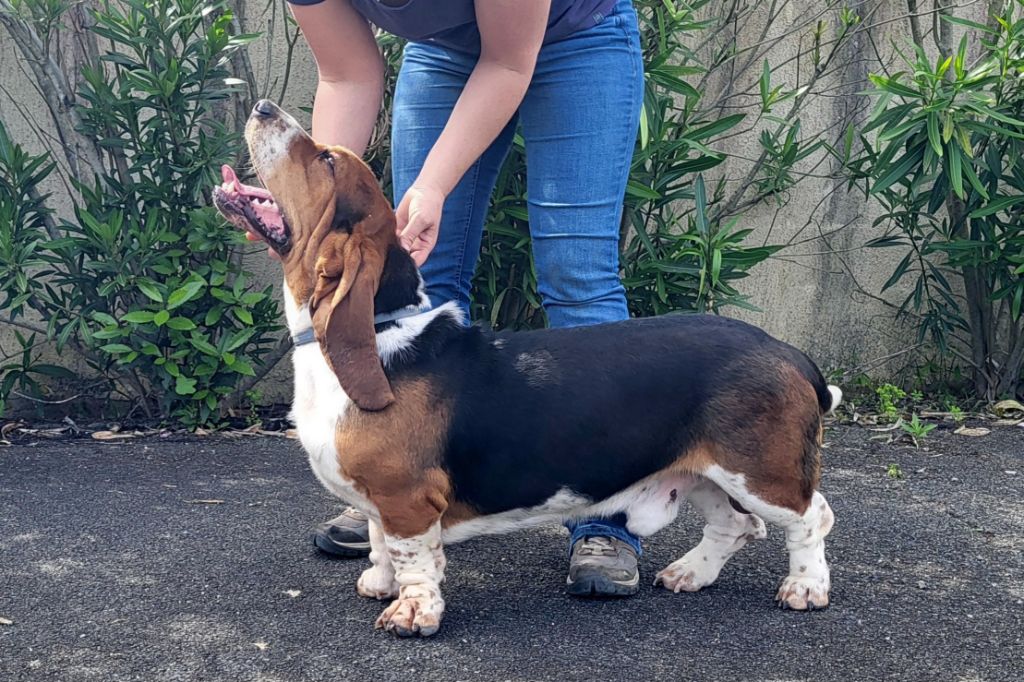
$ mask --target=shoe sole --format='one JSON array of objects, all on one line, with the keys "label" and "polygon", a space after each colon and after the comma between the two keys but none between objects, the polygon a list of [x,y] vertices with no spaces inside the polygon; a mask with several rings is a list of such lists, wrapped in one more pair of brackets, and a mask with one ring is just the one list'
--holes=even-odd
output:
[{"label": "shoe sole", "polygon": [[566,590],[569,595],[579,597],[626,597],[634,595],[639,592],[639,572],[631,581],[625,582],[615,581],[599,574],[585,576],[574,581],[568,578],[566,580]]},{"label": "shoe sole", "polygon": [[313,534],[313,543],[315,548],[321,553],[333,558],[358,558],[368,556],[370,552],[370,546],[369,542],[361,543],[338,543],[325,536],[318,534]]}]

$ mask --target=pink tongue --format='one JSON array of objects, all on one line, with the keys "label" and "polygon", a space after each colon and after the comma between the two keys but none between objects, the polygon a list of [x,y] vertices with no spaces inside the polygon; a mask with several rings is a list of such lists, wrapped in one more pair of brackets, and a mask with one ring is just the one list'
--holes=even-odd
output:
[{"label": "pink tongue", "polygon": [[279,210],[274,206],[267,206],[260,204],[254,203],[250,205],[252,209],[263,223],[269,228],[277,230],[283,229],[283,221]]},{"label": "pink tongue", "polygon": [[273,199],[269,191],[263,188],[244,184],[239,181],[235,172],[230,166],[225,164],[221,169],[224,189],[228,190],[248,196],[263,199]]},{"label": "pink tongue", "polygon": [[221,168],[223,182],[226,184],[232,184],[238,183],[238,180],[234,170],[228,165],[224,164]]}]

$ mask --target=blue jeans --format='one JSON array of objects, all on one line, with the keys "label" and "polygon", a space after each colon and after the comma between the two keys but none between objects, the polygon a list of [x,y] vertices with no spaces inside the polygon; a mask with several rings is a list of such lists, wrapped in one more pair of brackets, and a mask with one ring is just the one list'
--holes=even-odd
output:
[{"label": "blue jeans", "polygon": [[[519,125],[526,146],[529,225],[539,293],[551,327],[568,327],[628,319],[624,288],[619,280],[618,243],[622,208],[643,97],[643,68],[636,14],[629,0],[619,0],[613,11],[599,24],[541,48],[531,84],[518,111],[494,142],[468,170],[445,202],[437,244],[421,271],[433,305],[455,300],[469,318],[470,288],[480,248],[486,214],[497,176]],[[392,136],[392,173],[396,204],[415,181],[428,153],[440,134],[476,62],[477,56],[432,44],[412,42],[406,46],[393,103]],[[627,531],[623,514],[609,519],[594,519],[570,525],[571,542],[590,535],[618,537],[640,550],[639,539]]]}]

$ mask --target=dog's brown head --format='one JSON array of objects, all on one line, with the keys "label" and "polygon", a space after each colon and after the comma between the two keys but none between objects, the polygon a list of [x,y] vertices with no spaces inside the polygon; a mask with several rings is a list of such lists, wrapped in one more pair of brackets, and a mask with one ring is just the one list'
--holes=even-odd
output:
[{"label": "dog's brown head", "polygon": [[377,353],[373,315],[419,303],[419,276],[411,259],[400,246],[396,235],[394,213],[368,166],[347,149],[317,144],[291,116],[265,99],[256,104],[244,132],[254,168],[267,190],[241,185],[230,168],[223,169],[224,183],[214,191],[217,208],[234,224],[258,235],[280,256],[288,287],[298,308],[309,304],[315,336],[347,395],[362,409],[379,411],[395,400]]}]

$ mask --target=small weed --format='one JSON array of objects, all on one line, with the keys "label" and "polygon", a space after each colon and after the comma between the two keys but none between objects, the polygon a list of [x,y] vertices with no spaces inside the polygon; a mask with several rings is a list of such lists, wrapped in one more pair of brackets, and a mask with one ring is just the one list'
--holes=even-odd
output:
[{"label": "small weed", "polygon": [[966,418],[963,411],[959,406],[954,403],[947,403],[947,408],[953,420],[958,424],[962,423]]},{"label": "small weed", "polygon": [[924,394],[919,390],[913,390],[910,395],[911,398],[914,403],[920,403],[924,401]]},{"label": "small weed", "polygon": [[936,428],[936,424],[924,423],[920,421],[918,414],[914,413],[910,422],[901,422],[901,428],[916,439],[922,439],[926,437],[929,432]]},{"label": "small weed", "polygon": [[899,464],[892,463],[887,466],[887,474],[889,478],[897,480],[902,480],[904,477],[902,470]]},{"label": "small weed", "polygon": [[899,401],[906,397],[906,393],[898,387],[892,384],[887,383],[881,385],[875,390],[878,397],[880,414],[888,421],[895,421],[899,416],[899,411],[897,405]]},{"label": "small weed", "polygon": [[257,424],[261,421],[258,412],[258,405],[262,404],[263,400],[263,393],[257,389],[250,389],[244,393],[244,398],[245,404],[249,407],[245,416],[246,424],[250,426]]}]

